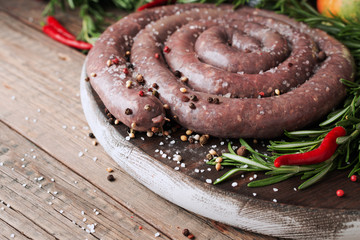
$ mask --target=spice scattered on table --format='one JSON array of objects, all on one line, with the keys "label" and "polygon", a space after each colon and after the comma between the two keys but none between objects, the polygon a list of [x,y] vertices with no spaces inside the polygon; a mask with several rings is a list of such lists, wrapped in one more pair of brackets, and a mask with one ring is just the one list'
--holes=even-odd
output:
[{"label": "spice scattered on table", "polygon": [[343,197],[345,193],[344,192],[342,189],[340,189],[336,191],[336,195],[339,197]]},{"label": "spice scattered on table", "polygon": [[115,181],[115,177],[111,174],[107,176],[107,180],[111,182]]}]

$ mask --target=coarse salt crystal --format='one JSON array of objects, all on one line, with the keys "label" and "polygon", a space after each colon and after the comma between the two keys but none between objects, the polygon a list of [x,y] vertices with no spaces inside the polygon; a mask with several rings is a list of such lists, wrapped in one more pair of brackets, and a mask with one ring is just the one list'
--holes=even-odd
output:
[{"label": "coarse salt crystal", "polygon": [[253,193],[253,196],[257,196],[257,193]]},{"label": "coarse salt crystal", "polygon": [[197,173],[201,172],[200,171],[200,170],[196,168],[196,169],[193,170]]},{"label": "coarse salt crystal", "polygon": [[278,188],[273,188],[273,191],[276,192],[278,191]]},{"label": "coarse salt crystal", "polygon": [[230,185],[233,187],[239,186],[238,185],[238,183],[236,182],[234,182]]},{"label": "coarse salt crystal", "polygon": [[174,169],[174,170],[178,171],[180,169],[177,165]]},{"label": "coarse salt crystal", "polygon": [[159,237],[160,235],[159,231],[158,233],[157,231],[154,235],[155,237]]},{"label": "coarse salt crystal", "polygon": [[185,163],[181,163],[181,165],[179,165],[183,168],[185,168]]},{"label": "coarse salt crystal", "polygon": [[277,199],[272,199],[274,200],[272,201],[276,203],[277,201]]},{"label": "coarse salt crystal", "polygon": [[78,154],[79,157],[81,157],[85,154],[84,153],[80,151]]},{"label": "coarse salt crystal", "polygon": [[206,179],[206,183],[211,184],[212,182],[212,180],[210,179]]}]

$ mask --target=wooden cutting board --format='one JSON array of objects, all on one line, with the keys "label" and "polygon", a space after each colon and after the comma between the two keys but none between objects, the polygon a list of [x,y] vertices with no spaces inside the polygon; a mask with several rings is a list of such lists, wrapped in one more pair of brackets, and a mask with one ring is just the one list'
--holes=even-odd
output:
[{"label": "wooden cutting board", "polygon": [[[193,212],[217,221],[247,230],[271,236],[300,239],[308,238],[315,239],[357,239],[360,232],[360,182],[351,182],[347,177],[348,171],[334,171],[316,185],[301,191],[295,188],[301,184],[300,178],[296,177],[281,183],[259,188],[250,188],[245,185],[253,179],[260,179],[265,176],[261,173],[242,173],[238,174],[222,184],[214,185],[210,184],[231,168],[216,171],[214,167],[206,164],[204,158],[211,148],[219,153],[226,152],[228,142],[232,141],[235,146],[239,146],[238,139],[225,139],[211,138],[204,147],[197,143],[182,142],[179,137],[185,134],[185,129],[179,129],[169,137],[159,136],[147,137],[145,133],[136,133],[136,139],[127,139],[129,129],[122,124],[116,125],[110,124],[104,112],[104,106],[85,78],[85,69],[83,67],[80,86],[82,106],[88,123],[97,139],[109,155],[127,172],[138,181],[157,194],[171,202]],[[182,156],[182,165],[171,159],[177,153]],[[338,198],[335,193],[337,189],[342,189],[346,192],[344,197]],[[255,147],[264,148],[266,142],[259,140]]]}]

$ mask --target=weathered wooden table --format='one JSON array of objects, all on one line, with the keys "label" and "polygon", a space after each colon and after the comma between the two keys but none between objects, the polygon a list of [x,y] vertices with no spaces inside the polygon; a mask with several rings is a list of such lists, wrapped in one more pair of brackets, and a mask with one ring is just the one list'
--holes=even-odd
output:
[{"label": "weathered wooden table", "polygon": [[[45,1],[14,0],[16,1],[0,0],[0,168],[0,239],[184,239],[188,239],[181,233],[186,227],[199,239],[270,239],[270,238],[247,232],[198,216],[171,203],[158,196],[140,184],[121,169],[104,151],[100,145],[94,146],[88,135],[91,131],[84,117],[79,94],[79,84],[81,68],[85,58],[84,54],[56,42],[42,33],[40,24],[44,19],[41,15],[45,5]],[[79,33],[81,21],[74,12],[58,12],[56,16],[71,32]],[[107,168],[112,168],[115,181],[109,183]]]},{"label": "weathered wooden table", "polygon": [[[346,176],[349,172],[333,172],[323,181],[304,191],[297,191],[296,187],[302,182],[297,178],[271,186],[254,190],[245,186],[255,176],[253,172],[224,184],[213,186],[205,182],[210,178],[215,179],[225,172],[213,170],[203,162],[203,157],[210,148],[181,142],[178,135],[169,144],[184,151],[186,167],[177,166],[175,162],[163,157],[158,153],[163,140],[157,137],[143,142],[142,135],[131,141],[126,141],[120,137],[126,135],[127,127],[113,126],[102,120],[101,105],[87,83],[79,79],[86,56],[80,52],[56,42],[41,32],[41,23],[44,19],[41,14],[47,2],[38,0],[0,0],[0,200],[0,239],[187,239],[183,234],[183,229],[189,229],[196,239],[275,239],[229,226],[211,219],[221,219],[228,223],[275,236],[301,238],[337,238],[358,239],[360,222],[359,183],[351,182]],[[72,33],[79,33],[81,26],[81,21],[76,12],[56,12],[56,16]],[[173,194],[166,184],[170,182],[179,189],[186,185],[188,192]],[[118,159],[112,150],[118,146],[128,152]],[[343,198],[336,198],[335,193],[338,188],[342,188],[346,194]],[[154,187],[161,178],[154,173],[166,174],[167,178]],[[93,131],[97,134],[97,140],[88,136]],[[108,181],[109,174],[114,175],[115,181]],[[150,172],[144,166],[157,167]],[[202,217],[190,211],[200,213],[211,218]],[[136,180],[156,191],[151,191]],[[191,192],[200,194],[192,198]],[[93,145],[98,139],[102,144]],[[86,104],[83,108],[80,98]],[[165,146],[171,140],[165,139]],[[108,168],[114,169],[110,174]],[[258,178],[265,177],[259,173]],[[158,192],[163,198],[153,192]]]}]

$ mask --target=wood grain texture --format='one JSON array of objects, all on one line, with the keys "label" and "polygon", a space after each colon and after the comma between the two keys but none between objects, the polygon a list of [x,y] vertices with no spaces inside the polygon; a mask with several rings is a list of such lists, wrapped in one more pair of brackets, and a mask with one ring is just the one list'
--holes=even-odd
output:
[{"label": "wood grain texture", "polygon": [[[360,212],[358,208],[350,210],[338,209],[335,202],[332,208],[321,208],[316,205],[311,206],[305,206],[282,203],[277,203],[247,196],[242,193],[225,191],[220,187],[214,187],[187,174],[174,170],[168,162],[161,161],[151,153],[145,152],[135,144],[125,138],[126,131],[119,132],[118,128],[110,124],[105,115],[102,107],[99,107],[99,99],[94,93],[89,82],[84,81],[86,75],[84,66],[80,82],[82,103],[85,115],[91,128],[109,155],[124,169],[133,177],[153,191],[168,200],[184,208],[212,219],[244,229],[268,235],[285,238],[300,239],[310,238],[321,239],[356,239],[359,233],[360,219]],[[195,157],[202,157],[193,151]],[[171,151],[167,154],[171,155]]]},{"label": "wood grain texture", "polygon": [[[104,239],[125,239],[133,237],[140,223],[144,226],[142,233],[147,235],[142,239],[153,239],[156,232],[160,232],[163,238],[183,239],[182,229],[189,228],[198,239],[271,239],[264,236],[246,232],[200,217],[172,204],[153,193],[131,177],[112,160],[100,146],[94,147],[88,137],[89,129],[84,117],[79,97],[79,77],[85,56],[79,52],[57,43],[40,32],[15,19],[4,12],[0,12],[0,90],[0,118],[3,125],[10,129],[9,134],[2,136],[1,144],[11,149],[6,139],[18,139],[23,145],[17,146],[16,150],[0,155],[1,162],[5,162],[2,171],[3,177],[1,185],[6,186],[0,194],[4,201],[14,207],[22,216],[8,211],[14,220],[2,218],[3,224],[20,232],[23,224],[29,223],[35,229],[40,228],[44,230],[37,233],[30,231],[26,232],[35,239],[49,239],[53,236],[66,240],[69,234],[96,238],[100,236]],[[89,236],[79,225],[73,224],[72,219],[80,224],[82,210],[92,217],[87,219],[99,221],[95,234]],[[30,164],[22,169],[21,154],[30,154],[30,149],[34,149],[42,162],[36,163],[28,155]],[[45,190],[40,189],[33,179],[39,175],[46,176]],[[104,170],[108,167],[113,168],[116,181],[109,184],[106,178],[108,173]],[[98,217],[91,213],[94,207],[101,210]],[[45,214],[51,221],[47,223],[40,219]],[[135,218],[134,222],[127,220],[129,213]],[[6,165],[13,164],[14,172]],[[70,233],[60,231],[62,227]],[[28,188],[22,187],[25,182]],[[110,221],[119,220],[116,224]],[[31,147],[24,144],[30,142]],[[54,196],[53,191],[59,192]],[[64,210],[63,215],[58,212]],[[101,225],[99,218],[103,218]],[[50,181],[53,177],[55,182]],[[15,136],[11,132],[16,132]]]}]

